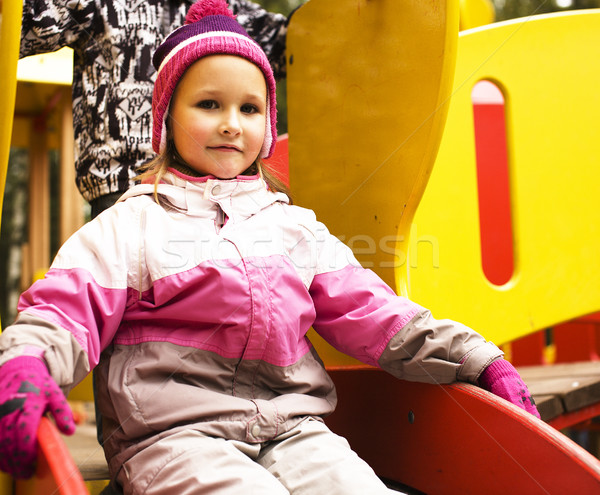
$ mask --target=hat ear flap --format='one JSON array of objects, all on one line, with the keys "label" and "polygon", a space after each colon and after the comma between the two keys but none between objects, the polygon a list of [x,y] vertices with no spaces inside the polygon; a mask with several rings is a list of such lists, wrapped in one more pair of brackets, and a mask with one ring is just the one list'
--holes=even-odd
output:
[{"label": "hat ear flap", "polygon": [[167,120],[169,116],[170,105],[166,110],[163,117],[162,122],[161,133],[159,147],[159,153],[163,153],[166,149],[167,139]]}]

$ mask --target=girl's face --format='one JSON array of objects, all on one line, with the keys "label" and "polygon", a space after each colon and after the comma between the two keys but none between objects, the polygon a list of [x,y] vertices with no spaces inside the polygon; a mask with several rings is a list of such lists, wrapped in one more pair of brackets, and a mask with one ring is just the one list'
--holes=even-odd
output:
[{"label": "girl's face", "polygon": [[178,153],[192,169],[202,174],[213,175],[218,178],[233,178],[245,171],[257,158],[261,150],[265,136],[267,91],[265,79],[260,69],[248,60],[233,55],[213,55],[202,58],[189,67],[179,82],[172,99],[170,115],[174,142]]}]

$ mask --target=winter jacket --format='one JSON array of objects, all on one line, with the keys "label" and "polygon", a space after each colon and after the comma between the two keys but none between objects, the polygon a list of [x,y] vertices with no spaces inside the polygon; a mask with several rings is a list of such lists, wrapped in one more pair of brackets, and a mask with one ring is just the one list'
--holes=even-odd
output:
[{"label": "winter jacket", "polygon": [[[72,90],[76,175],[78,188],[85,199],[90,201],[107,194],[122,193],[130,187],[137,168],[154,157],[151,145],[151,106],[155,72],[152,62],[152,55],[161,42],[174,30],[182,25],[193,0],[79,0],[70,2],[65,0],[23,0],[22,31],[20,57],[54,51],[69,45],[74,51],[73,82]],[[273,66],[277,78],[285,76],[285,39],[287,24],[285,16],[268,12],[256,4],[245,0],[227,0],[240,23],[263,48]]]},{"label": "winter jacket", "polygon": [[0,336],[0,364],[33,346],[45,349],[45,358],[54,380],[67,389],[96,366],[97,401],[102,413],[106,453],[113,477],[125,460],[160,437],[189,427],[213,436],[262,443],[293,427],[306,416],[321,418],[333,412],[337,400],[334,386],[306,334],[311,326],[334,347],[372,366],[383,368],[399,378],[435,383],[474,381],[488,364],[502,355],[499,349],[465,326],[448,320],[435,320],[426,309],[396,294],[371,271],[360,267],[350,250],[326,230],[312,211],[288,204],[286,195],[269,191],[262,179],[254,176],[227,180],[185,177],[172,170],[159,187],[159,203],[152,197],[153,185],[138,185],[127,192],[123,200],[80,229],[61,249],[46,276],[21,296],[19,319]]}]

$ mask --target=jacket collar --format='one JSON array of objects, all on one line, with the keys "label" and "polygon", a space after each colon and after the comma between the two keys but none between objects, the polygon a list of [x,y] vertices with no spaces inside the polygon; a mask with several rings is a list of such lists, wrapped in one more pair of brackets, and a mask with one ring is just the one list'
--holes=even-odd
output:
[{"label": "jacket collar", "polygon": [[[289,199],[285,194],[269,191],[263,179],[258,176],[239,176],[233,179],[218,179],[213,176],[193,177],[185,175],[173,169],[169,169],[158,186],[158,196],[176,209],[194,216],[211,216],[213,211],[218,210],[217,205],[232,220],[248,218],[270,205],[277,202],[289,203]],[[123,201],[131,197],[154,194],[154,184],[138,184],[127,191],[118,201]]]}]

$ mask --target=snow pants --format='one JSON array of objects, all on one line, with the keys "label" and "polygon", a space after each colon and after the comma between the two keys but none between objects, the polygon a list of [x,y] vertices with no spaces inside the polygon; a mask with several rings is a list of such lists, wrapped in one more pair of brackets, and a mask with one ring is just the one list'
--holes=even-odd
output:
[{"label": "snow pants", "polygon": [[125,495],[192,495],[210,494],[229,495],[313,495],[317,494],[338,495],[373,495],[397,493],[388,489],[369,466],[354,453],[345,439],[333,433],[320,421],[309,418],[291,430],[264,444],[252,444],[208,436],[194,430],[184,430],[162,439],[137,454],[126,462],[118,477]]}]

